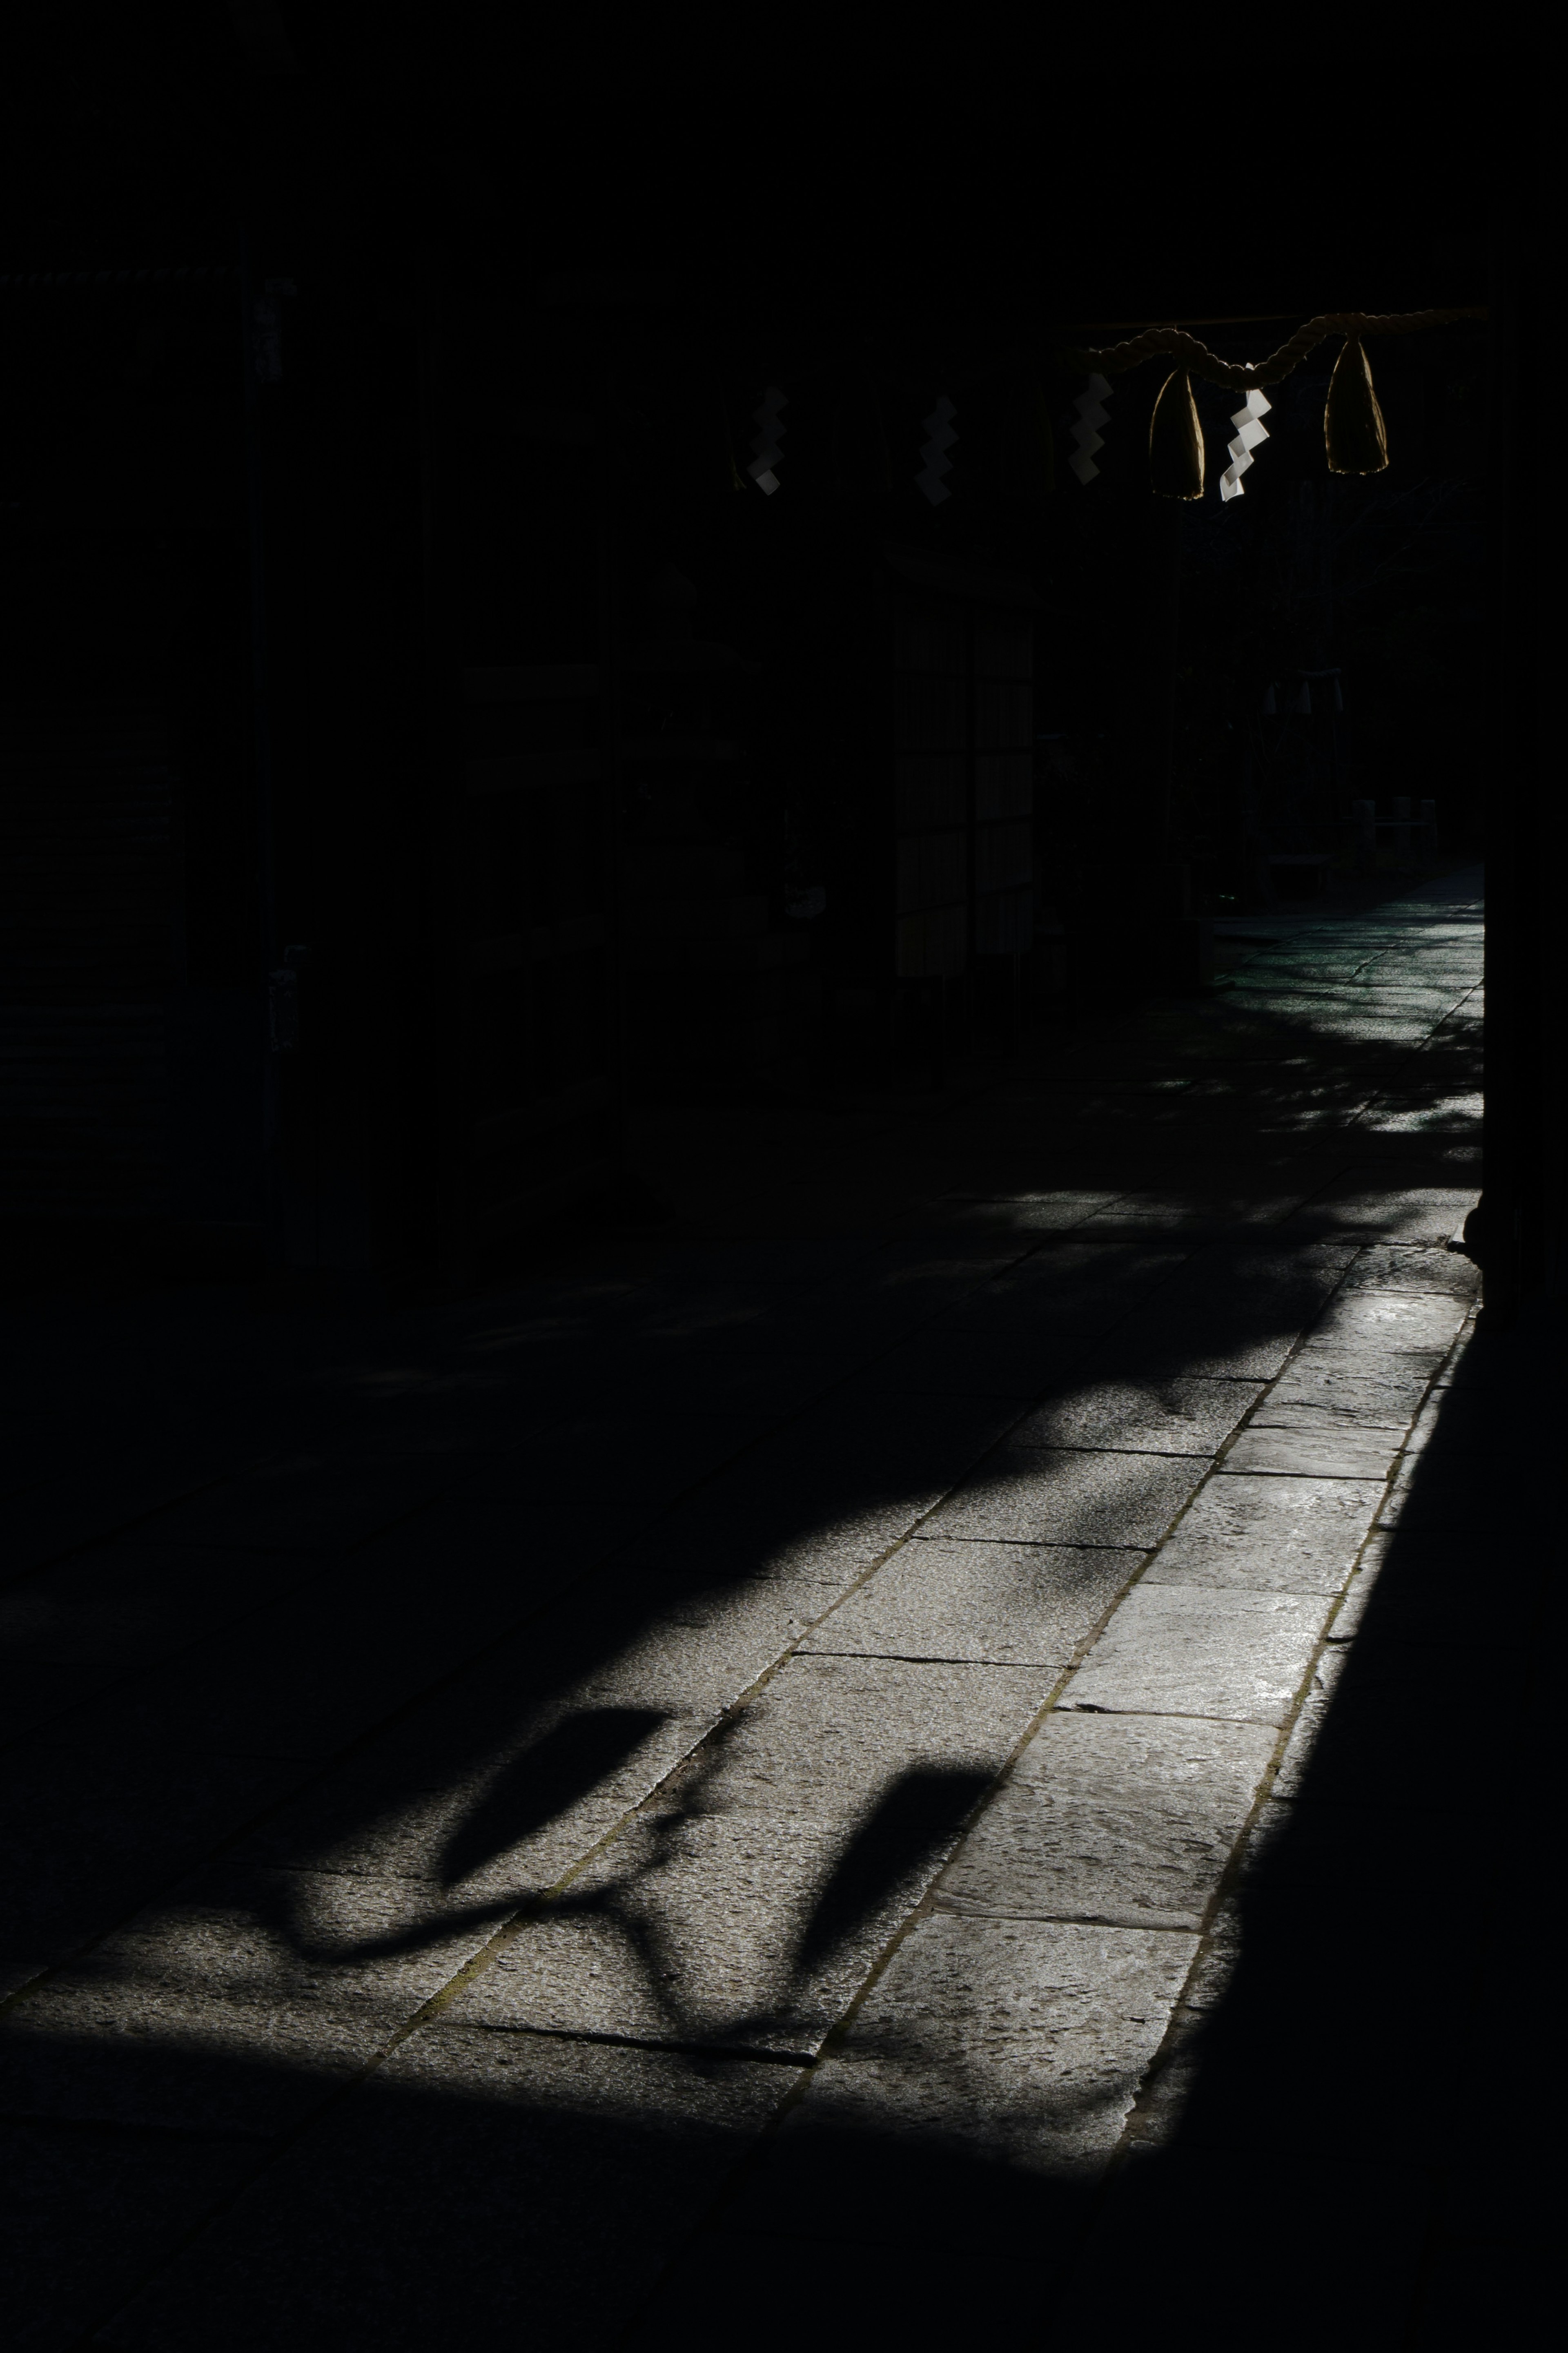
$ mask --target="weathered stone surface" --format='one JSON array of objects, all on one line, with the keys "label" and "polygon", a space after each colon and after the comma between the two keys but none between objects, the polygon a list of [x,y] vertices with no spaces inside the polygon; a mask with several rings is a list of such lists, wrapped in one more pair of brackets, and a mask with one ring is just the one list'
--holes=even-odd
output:
[{"label": "weathered stone surface", "polygon": [[56,1975],[6,2013],[0,2037],[0,2105],[10,2113],[79,2122],[257,2133],[276,2131],[320,2105],[330,2090],[374,2058],[489,1936],[493,1921],[431,1900],[406,1883],[326,1874],[236,1872],[195,1883],[100,1944],[89,1957]]},{"label": "weathered stone surface", "polygon": [[1462,1253],[1439,1246],[1373,1243],[1359,1254],[1345,1276],[1344,1290],[1409,1290],[1439,1293],[1469,1302],[1479,1296],[1480,1269]]},{"label": "weathered stone surface", "polygon": [[1373,1355],[1447,1353],[1466,1320],[1467,1303],[1439,1293],[1364,1289],[1346,1290],[1331,1302],[1312,1336],[1316,1350],[1366,1351]]},{"label": "weathered stone surface", "polygon": [[1266,1416],[1262,1416],[1239,1435],[1218,1466],[1219,1476],[1275,1475],[1366,1481],[1385,1479],[1394,1461],[1400,1433],[1338,1429],[1327,1430],[1271,1428]]},{"label": "weathered stone surface", "polygon": [[1196,1930],[1218,1883],[1276,1743],[1272,1726],[1072,1714],[1059,1708],[1049,1715],[942,1876],[940,1903],[961,1912]]},{"label": "weathered stone surface", "polygon": [[991,1458],[985,1468],[931,1515],[926,1525],[932,1535],[1018,1542],[1063,1543],[1145,1548],[1157,1543],[1201,1476],[1202,1464],[1188,1458],[1116,1452],[1096,1453],[1008,1447]]},{"label": "weathered stone surface", "polygon": [[1370,1132],[1386,1134],[1474,1136],[1479,1134],[1483,1097],[1476,1091],[1438,1085],[1429,1089],[1385,1092],[1362,1116],[1357,1125]]},{"label": "weathered stone surface", "polygon": [[783,2137],[849,2130],[957,2141],[1035,2171],[1097,2169],[1110,2154],[1194,1957],[1197,1939],[1185,1934],[1041,1922],[984,1919],[938,1912],[916,1924],[858,2010],[844,2049],[818,2067],[806,2101],[790,2116]]},{"label": "weathered stone surface", "polygon": [[1067,1688],[1060,1704],[1124,1713],[1155,1713],[1218,1717],[1278,1725],[1285,1720],[1304,1676],[1328,1608],[1321,1597],[1286,1592],[1148,1585],[1135,1587]]},{"label": "weathered stone surface", "polygon": [[1279,1799],[1294,1799],[1301,1795],[1302,1782],[1333,1700],[1335,1688],[1349,1655],[1345,1647],[1330,1644],[1325,1649],[1313,1670],[1311,1681],[1276,1778],[1272,1796]]},{"label": "weathered stone surface", "polygon": [[1344,1583],[1371,1526],[1384,1491],[1382,1482],[1235,1474],[1210,1480],[1145,1573],[1145,1586],[1246,1587],[1255,1590],[1332,1594]]},{"label": "weathered stone surface", "polygon": [[1116,1196],[1104,1192],[1062,1192],[1005,1194],[991,1199],[953,1198],[952,1207],[960,1222],[979,1229],[1012,1232],[1052,1232],[1070,1230],[1110,1205]]},{"label": "weathered stone surface", "polygon": [[252,1839],[249,1850],[259,1862],[344,1873],[433,1881],[473,1903],[521,1903],[552,1885],[689,1755],[719,1716],[717,1707],[700,1716],[623,1700],[518,1694],[510,1704],[489,1680],[416,1726],[399,1728],[277,1811]]},{"label": "weathered stone surface", "polygon": [[442,2014],[452,2024],[489,2024],[798,2054],[814,2052],[856,1994],[889,1938],[919,1900],[960,1832],[953,1810],[908,1824],[909,1837],[878,1841],[874,1827],[752,1810],[693,1814],[652,1808],[601,1852],[543,1916],[531,1919]]},{"label": "weathered stone surface", "polygon": [[802,1643],[803,1651],[1064,1666],[1132,1574],[1138,1556],[1087,1547],[953,1541],[916,1536],[818,1623]]},{"label": "weathered stone surface", "polygon": [[673,1576],[710,1588],[767,1581],[823,1583],[842,1591],[869,1566],[898,1545],[942,1497],[941,1485],[929,1485],[893,1502],[839,1503],[818,1516],[782,1482],[752,1498],[718,1493],[695,1500],[655,1530],[627,1545],[621,1565],[652,1582]]},{"label": "weathered stone surface", "polygon": [[1208,1192],[1151,1191],[1127,1193],[1089,1218],[1084,1225],[1084,1233],[1113,1235],[1119,1239],[1158,1233],[1225,1236],[1250,1228],[1273,1226],[1300,1204],[1305,1187],[1299,1190],[1240,1192],[1235,1190]]},{"label": "weathered stone surface", "polygon": [[1381,1183],[1373,1170],[1357,1171],[1306,1204],[1296,1221],[1304,1230],[1357,1230],[1409,1245],[1441,1247],[1460,1231],[1467,1216],[1479,1198],[1479,1189],[1453,1186],[1427,1187],[1399,1184],[1393,1171]]},{"label": "weathered stone surface", "polygon": [[694,1760],[672,1788],[684,1807],[703,1812],[742,1807],[828,1820],[860,1820],[899,1777],[931,1773],[945,1787],[948,1775],[973,1777],[975,1792],[999,1770],[1051,1689],[1056,1669],[796,1655],[724,1725],[722,1737]]},{"label": "weathered stone surface", "polygon": [[1163,1382],[1089,1383],[1068,1391],[1016,1426],[1009,1438],[1012,1446],[1076,1447],[1211,1456],[1260,1394],[1259,1384],[1174,1377]]},{"label": "weathered stone surface", "polygon": [[1274,1386],[1257,1418],[1265,1426],[1307,1430],[1322,1427],[1405,1431],[1442,1361],[1436,1354],[1403,1355],[1362,1354],[1319,1346],[1314,1337],[1298,1354]]}]

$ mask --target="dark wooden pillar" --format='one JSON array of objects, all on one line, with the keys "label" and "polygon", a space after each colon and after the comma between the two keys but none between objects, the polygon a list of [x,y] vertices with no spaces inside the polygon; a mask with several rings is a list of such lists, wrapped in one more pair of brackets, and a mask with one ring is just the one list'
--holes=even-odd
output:
[{"label": "dark wooden pillar", "polygon": [[1542,385],[1556,385],[1556,332],[1543,294],[1537,142],[1527,117],[1505,149],[1493,215],[1489,392],[1487,424],[1491,470],[1491,770],[1488,781],[1488,984],[1484,1198],[1470,1234],[1484,1266],[1487,1314],[1509,1323],[1531,1301],[1563,1289],[1568,1073],[1564,1067],[1565,992],[1558,900],[1564,833],[1561,785],[1542,772],[1541,573],[1542,525],[1550,532],[1560,500],[1550,448],[1542,447]]}]

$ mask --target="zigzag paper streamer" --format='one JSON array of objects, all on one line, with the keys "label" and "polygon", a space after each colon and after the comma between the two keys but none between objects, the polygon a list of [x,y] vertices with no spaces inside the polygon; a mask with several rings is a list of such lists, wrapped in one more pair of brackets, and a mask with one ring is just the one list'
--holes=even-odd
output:
[{"label": "zigzag paper streamer", "polygon": [[753,416],[761,430],[752,444],[753,461],[746,470],[749,476],[765,494],[771,495],[780,486],[773,469],[781,459],[782,414],[786,405],[785,396],[775,387],[766,387],[763,403]]},{"label": "zigzag paper streamer", "polygon": [[1230,421],[1238,430],[1236,438],[1227,444],[1232,461],[1221,476],[1220,486],[1223,502],[1246,493],[1239,477],[1255,463],[1252,452],[1258,445],[1270,437],[1258,420],[1272,407],[1260,389],[1248,392],[1244,406],[1231,417]]},{"label": "zigzag paper streamer", "polygon": [[1068,466],[1082,484],[1086,485],[1100,473],[1091,454],[1103,446],[1103,438],[1099,429],[1107,420],[1108,413],[1101,403],[1111,395],[1112,386],[1101,375],[1090,375],[1088,390],[1075,403],[1079,420],[1072,432],[1078,447],[1068,460]]},{"label": "zigzag paper streamer", "polygon": [[953,404],[944,396],[939,398],[931,415],[922,422],[929,437],[921,452],[925,466],[917,478],[917,485],[933,506],[950,497],[951,493],[942,478],[952,470],[952,460],[944,454],[957,438],[951,421],[956,413]]}]

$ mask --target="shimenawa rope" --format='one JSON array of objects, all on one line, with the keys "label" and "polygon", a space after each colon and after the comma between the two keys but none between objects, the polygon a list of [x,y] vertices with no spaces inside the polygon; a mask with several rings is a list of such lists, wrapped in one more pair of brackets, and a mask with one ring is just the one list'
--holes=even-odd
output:
[{"label": "shimenawa rope", "polygon": [[1175,327],[1150,329],[1121,344],[1100,351],[1067,350],[1061,354],[1068,365],[1089,374],[1110,375],[1125,372],[1159,354],[1169,354],[1189,372],[1222,386],[1244,391],[1283,380],[1321,343],[1335,333],[1357,340],[1366,335],[1409,332],[1465,320],[1486,318],[1485,308],[1459,308],[1396,314],[1335,313],[1320,315],[1306,322],[1269,357],[1258,364],[1236,364],[1218,358],[1194,337]]}]

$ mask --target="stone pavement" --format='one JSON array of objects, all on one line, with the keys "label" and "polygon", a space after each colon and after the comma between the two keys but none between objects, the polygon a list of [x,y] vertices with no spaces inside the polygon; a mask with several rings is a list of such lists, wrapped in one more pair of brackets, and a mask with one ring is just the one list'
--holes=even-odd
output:
[{"label": "stone pavement", "polygon": [[[35,2348],[437,2347],[499,2327],[572,2348],[940,2340],[977,2326],[1206,2342],[1225,2312],[1287,2344],[1473,2346],[1531,2233],[1523,2140],[1475,2007],[1543,1994],[1494,1929],[1512,1867],[1506,1794],[1529,1769],[1545,1523],[1502,1512],[1490,1476],[1524,1421],[1539,1460],[1549,1409],[1530,1345],[1473,1336],[1476,1269],[1451,1248],[1479,1187],[1479,884],[1463,874],[1384,906],[1233,927],[1231,986],[1089,1027],[957,1098],[650,1126],[644,1144],[681,1212],[667,1235],[581,1244],[490,1297],[353,1314],[261,1314],[221,1293],[22,1303],[9,1315],[4,1662],[9,1716],[0,2116],[8,2342]],[[1489,2131],[1519,2143],[1511,2200],[1475,2157]]]}]

